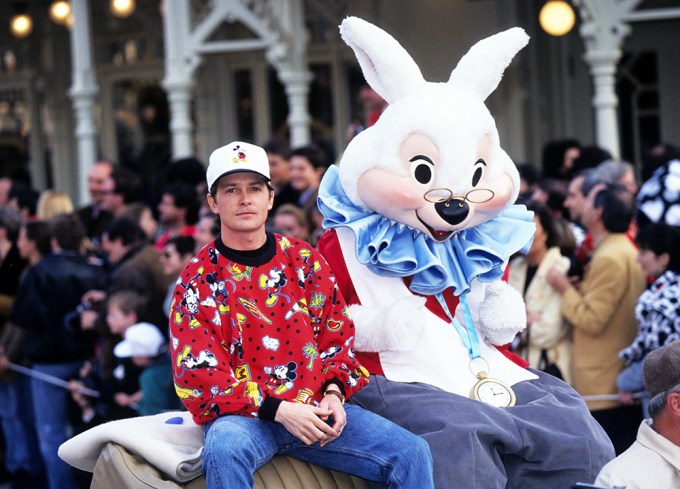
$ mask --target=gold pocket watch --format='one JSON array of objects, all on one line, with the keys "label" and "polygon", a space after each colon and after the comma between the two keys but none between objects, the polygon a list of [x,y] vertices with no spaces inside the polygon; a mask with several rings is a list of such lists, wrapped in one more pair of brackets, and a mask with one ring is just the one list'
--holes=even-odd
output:
[{"label": "gold pocket watch", "polygon": [[475,373],[472,369],[472,360],[470,363],[470,369],[475,376],[479,379],[472,388],[470,398],[489,404],[496,407],[510,407],[516,405],[516,397],[512,388],[504,382],[498,379],[492,378],[487,376],[488,364],[485,360],[479,357],[480,360],[487,364],[487,369]]}]

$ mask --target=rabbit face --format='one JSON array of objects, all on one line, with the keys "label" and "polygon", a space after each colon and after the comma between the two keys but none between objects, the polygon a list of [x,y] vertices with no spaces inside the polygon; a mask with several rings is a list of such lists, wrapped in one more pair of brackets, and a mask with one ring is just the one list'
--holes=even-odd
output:
[{"label": "rabbit face", "polygon": [[[354,201],[377,213],[421,231],[437,241],[445,241],[457,231],[480,224],[494,217],[502,208],[512,203],[517,196],[519,177],[515,166],[499,145],[495,123],[483,103],[472,99],[460,90],[445,84],[430,84],[389,106],[376,125],[366,130],[351,142],[340,164],[340,179],[349,196],[354,192]],[[397,148],[392,153],[384,148]]]},{"label": "rabbit face", "polygon": [[339,166],[339,180],[347,196],[354,204],[420,231],[437,241],[446,241],[457,231],[479,225],[493,218],[506,206],[512,204],[518,195],[519,177],[516,167],[500,146],[495,121],[484,104],[487,96],[495,89],[512,58],[529,40],[522,29],[513,28],[480,41],[461,59],[446,83],[425,82],[416,63],[396,40],[376,26],[357,18],[350,17],[344,20],[340,28],[342,38],[354,51],[367,81],[389,104],[376,124],[356,136],[348,145]]}]

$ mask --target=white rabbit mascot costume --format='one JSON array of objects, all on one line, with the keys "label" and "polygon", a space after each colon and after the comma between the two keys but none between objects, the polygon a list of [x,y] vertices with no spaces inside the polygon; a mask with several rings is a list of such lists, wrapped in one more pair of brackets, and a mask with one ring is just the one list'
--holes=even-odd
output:
[{"label": "white rabbit mascot costume", "polygon": [[565,383],[529,368],[503,348],[526,323],[523,298],[500,280],[509,255],[529,247],[535,230],[532,215],[524,206],[512,205],[518,195],[519,175],[513,163],[500,146],[495,122],[483,102],[496,87],[511,59],[529,40],[522,29],[514,28],[478,42],[458,64],[447,83],[426,83],[414,61],[397,41],[377,27],[358,18],[347,18],[341,25],[341,36],[354,51],[369,85],[389,103],[377,123],[352,139],[338,167],[331,167],[324,177],[318,197],[326,229],[319,246],[333,269],[357,327],[356,348],[373,378],[368,387],[353,396],[355,402],[390,419],[429,441],[435,464],[435,480],[438,488],[565,488],[576,482],[593,482],[600,468],[614,456],[612,445],[577,393]]}]

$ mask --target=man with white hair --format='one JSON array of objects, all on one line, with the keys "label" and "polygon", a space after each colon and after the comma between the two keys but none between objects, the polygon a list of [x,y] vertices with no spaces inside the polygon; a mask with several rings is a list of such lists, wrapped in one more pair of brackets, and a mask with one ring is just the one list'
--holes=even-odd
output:
[{"label": "man with white hair", "polygon": [[632,194],[634,195],[638,193],[638,188],[634,166],[629,162],[621,160],[607,160],[598,165],[595,169],[596,175],[603,181],[609,183],[615,183],[622,186]]},{"label": "man with white hair", "polygon": [[650,419],[643,420],[639,428],[636,441],[629,449],[603,467],[594,484],[606,487],[624,486],[628,489],[648,489],[680,487],[680,339],[650,353],[645,359],[643,369],[643,379],[644,385],[650,396]]}]

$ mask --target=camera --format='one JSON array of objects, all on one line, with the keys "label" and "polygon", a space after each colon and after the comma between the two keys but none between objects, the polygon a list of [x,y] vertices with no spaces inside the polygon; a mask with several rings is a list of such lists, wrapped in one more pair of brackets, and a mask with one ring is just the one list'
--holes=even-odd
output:
[{"label": "camera", "polygon": [[97,312],[99,309],[99,303],[94,303],[90,301],[85,301],[81,303],[76,307],[77,314],[81,314],[86,311],[93,311]]}]

